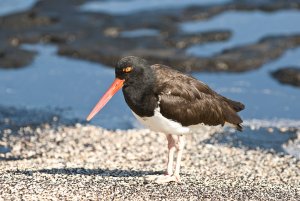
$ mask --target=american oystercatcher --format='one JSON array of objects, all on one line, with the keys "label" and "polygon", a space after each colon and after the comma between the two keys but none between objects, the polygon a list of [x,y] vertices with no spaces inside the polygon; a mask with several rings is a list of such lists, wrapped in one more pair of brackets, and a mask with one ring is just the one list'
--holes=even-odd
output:
[{"label": "american oystercatcher", "polygon": [[[183,150],[185,143],[184,136],[202,126],[213,126],[229,124],[238,130],[242,132],[242,120],[237,113],[245,108],[242,103],[231,100],[218,94],[202,82],[190,76],[184,74],[169,67],[159,64],[150,65],[145,59],[132,56],[128,56],[121,59],[117,64],[115,71],[116,76],[115,80],[87,117],[88,121],[92,119],[104,106],[121,87],[126,102],[134,115],[143,125],[156,132],[161,132],[165,134],[168,142],[168,162],[166,175],[157,176],[155,179],[157,183],[174,181],[176,182],[180,181],[180,164]],[[175,170],[173,168],[173,159],[175,151],[177,151],[177,156]]]}]

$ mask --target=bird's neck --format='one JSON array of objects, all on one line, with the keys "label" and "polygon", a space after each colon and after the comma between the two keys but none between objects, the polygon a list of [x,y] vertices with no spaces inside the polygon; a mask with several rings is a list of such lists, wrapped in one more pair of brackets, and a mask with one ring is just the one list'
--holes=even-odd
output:
[{"label": "bird's neck", "polygon": [[154,93],[153,91],[155,82],[155,78],[152,72],[151,71],[146,73],[145,72],[143,76],[137,76],[130,80],[129,80],[124,84],[123,91],[124,96],[125,100],[133,112],[140,116],[151,116],[154,114],[154,110],[157,106],[157,98]]}]

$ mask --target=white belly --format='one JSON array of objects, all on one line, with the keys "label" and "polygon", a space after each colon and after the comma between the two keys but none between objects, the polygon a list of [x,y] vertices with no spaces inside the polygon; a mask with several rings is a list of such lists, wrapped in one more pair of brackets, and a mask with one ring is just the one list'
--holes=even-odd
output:
[{"label": "white belly", "polygon": [[183,126],[179,123],[172,120],[166,118],[160,113],[160,109],[156,108],[154,111],[154,116],[150,117],[141,117],[136,114],[132,111],[132,112],[141,124],[153,131],[157,132],[161,132],[167,134],[181,135],[190,133],[193,131],[195,131],[201,127],[207,127],[203,124],[200,124],[188,126],[187,127]]}]

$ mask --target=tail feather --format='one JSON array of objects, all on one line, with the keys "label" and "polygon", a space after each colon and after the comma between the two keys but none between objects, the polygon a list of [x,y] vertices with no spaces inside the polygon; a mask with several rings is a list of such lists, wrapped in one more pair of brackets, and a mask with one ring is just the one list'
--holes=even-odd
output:
[{"label": "tail feather", "polygon": [[229,99],[225,97],[223,97],[225,101],[229,104],[229,106],[237,112],[241,111],[245,109],[245,105],[240,102],[234,101]]},{"label": "tail feather", "polygon": [[238,131],[242,132],[243,131],[243,127],[241,123],[237,124],[233,124],[233,123],[226,122],[226,124],[234,128]]},{"label": "tail feather", "polygon": [[241,123],[236,125],[236,129],[241,132],[243,131],[243,128]]},{"label": "tail feather", "polygon": [[225,117],[226,121],[234,126],[238,131],[242,132],[243,129],[242,124],[243,121],[237,113],[238,112],[243,110],[244,108],[245,110],[245,105],[240,102],[234,101],[229,99],[225,97],[222,98],[228,103],[229,109],[228,107],[226,113]]}]

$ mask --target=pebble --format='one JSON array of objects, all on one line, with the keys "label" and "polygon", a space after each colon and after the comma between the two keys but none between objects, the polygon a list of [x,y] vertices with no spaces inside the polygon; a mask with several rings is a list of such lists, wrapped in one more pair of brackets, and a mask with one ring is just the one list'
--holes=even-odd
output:
[{"label": "pebble", "polygon": [[77,124],[73,126],[43,126],[35,128],[28,126],[22,127],[17,131],[18,135],[9,135],[13,131],[5,128],[1,146],[12,148],[8,153],[0,153],[0,158],[6,158],[0,162],[0,200],[43,200],[47,199],[62,200],[76,199],[81,200],[205,200],[297,200],[300,192],[299,186],[300,176],[300,161],[291,156],[279,154],[261,149],[247,149],[214,143],[206,144],[206,140],[223,130],[214,128],[202,130],[187,137],[187,143],[182,160],[182,184],[173,183],[161,185],[150,182],[145,182],[145,177],[150,174],[160,174],[164,172],[167,159],[167,150],[165,136],[143,129],[109,131],[97,126]]}]

